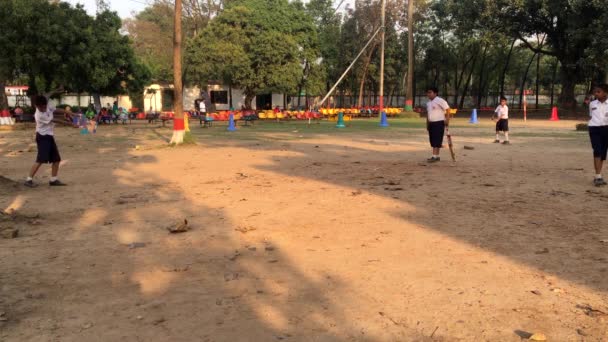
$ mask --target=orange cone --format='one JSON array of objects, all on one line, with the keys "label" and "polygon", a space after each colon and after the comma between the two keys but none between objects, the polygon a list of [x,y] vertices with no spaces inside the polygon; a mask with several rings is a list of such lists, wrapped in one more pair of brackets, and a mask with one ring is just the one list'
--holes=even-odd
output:
[{"label": "orange cone", "polygon": [[551,121],[559,121],[558,110],[558,108],[557,107],[553,107],[552,110],[552,114],[550,120]]}]

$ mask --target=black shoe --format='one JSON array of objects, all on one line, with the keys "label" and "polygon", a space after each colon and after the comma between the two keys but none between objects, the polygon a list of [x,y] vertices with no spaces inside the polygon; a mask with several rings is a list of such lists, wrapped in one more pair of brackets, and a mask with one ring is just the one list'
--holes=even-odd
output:
[{"label": "black shoe", "polygon": [[494,140],[494,143],[500,143],[500,141],[498,140]]},{"label": "black shoe", "polygon": [[68,185],[64,183],[59,180],[54,180],[56,181],[50,181],[49,184],[51,186],[64,186]]},{"label": "black shoe", "polygon": [[595,178],[594,181],[594,185],[597,187],[603,186],[607,184],[605,180],[602,178]]},{"label": "black shoe", "polygon": [[440,161],[440,157],[432,157],[428,159],[427,158],[427,162],[432,163]]},{"label": "black shoe", "polygon": [[37,184],[32,181],[34,180],[26,180],[23,185],[27,187],[34,188],[38,186]]},{"label": "black shoe", "polygon": [[501,144],[506,145],[510,145],[510,143],[507,139],[507,141],[505,141]]}]

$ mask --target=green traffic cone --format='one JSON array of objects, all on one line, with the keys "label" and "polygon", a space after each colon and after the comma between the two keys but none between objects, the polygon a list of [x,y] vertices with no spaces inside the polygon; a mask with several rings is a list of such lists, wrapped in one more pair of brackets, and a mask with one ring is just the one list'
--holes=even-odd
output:
[{"label": "green traffic cone", "polygon": [[344,121],[344,115],[341,111],[338,115],[338,119],[337,123],[336,128],[344,128],[346,127]]}]

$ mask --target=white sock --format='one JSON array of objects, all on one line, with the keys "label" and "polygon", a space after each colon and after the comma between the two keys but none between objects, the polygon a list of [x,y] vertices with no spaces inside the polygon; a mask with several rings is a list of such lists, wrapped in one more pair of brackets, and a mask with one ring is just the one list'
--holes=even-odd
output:
[{"label": "white sock", "polygon": [[440,156],[436,155],[432,155],[433,158],[437,158]]},{"label": "white sock", "polygon": [[499,134],[496,134],[496,139],[494,140],[499,140]]},{"label": "white sock", "polygon": [[50,177],[50,181],[53,182],[59,179],[56,177]]},{"label": "white sock", "polygon": [[28,176],[26,179],[26,181],[31,181],[34,179],[32,177]]},{"label": "white sock", "polygon": [[508,141],[509,141],[509,133],[507,132],[503,133],[505,134],[505,140]]},{"label": "white sock", "polygon": [[596,174],[595,178],[598,179],[602,179],[603,178],[601,174]]}]

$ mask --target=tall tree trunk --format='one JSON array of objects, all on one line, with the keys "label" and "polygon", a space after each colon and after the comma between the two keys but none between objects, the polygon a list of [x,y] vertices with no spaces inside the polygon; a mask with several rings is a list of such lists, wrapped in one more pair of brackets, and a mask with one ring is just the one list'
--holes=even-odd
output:
[{"label": "tall tree trunk", "polygon": [[0,110],[2,110],[8,108],[8,98],[6,94],[5,85],[5,83],[4,82],[0,82]]},{"label": "tall tree trunk", "polygon": [[372,59],[373,53],[376,47],[376,43],[370,50],[368,55],[366,58],[363,70],[363,73],[361,77],[359,89],[359,93],[358,106],[361,107],[363,103],[364,92],[368,69]]},{"label": "tall tree trunk", "polygon": [[414,0],[408,0],[408,14],[407,12],[408,20],[408,71],[406,103],[406,110],[413,110],[414,90],[414,70],[415,66],[414,59],[414,12],[415,11]]},{"label": "tall tree trunk", "polygon": [[95,111],[98,112],[101,110],[101,99],[100,94],[99,92],[95,92],[92,94],[93,98]]},{"label": "tall tree trunk", "polygon": [[516,43],[518,39],[514,39],[512,43],[508,54],[505,63],[505,65],[501,74],[500,81],[500,96],[504,96],[504,91],[506,75],[510,62],[513,50],[514,50],[515,43]]},{"label": "tall tree trunk", "polygon": [[559,105],[566,108],[574,108],[576,105],[575,91],[577,76],[578,78],[578,68],[574,67],[570,67],[570,65],[574,65],[574,63],[562,62],[560,70],[560,77],[562,88],[561,92],[559,96],[558,101]]},{"label": "tall tree trunk", "polygon": [[538,111],[539,107],[539,100],[540,80],[540,61],[542,56],[543,55],[539,53],[537,57],[536,74],[535,96],[535,107]]},{"label": "tall tree trunk", "polygon": [[183,108],[183,94],[182,71],[182,56],[181,51],[182,35],[181,28],[182,4],[182,0],[175,0],[174,22],[173,57],[174,90],[174,104],[173,135],[171,141],[172,144],[181,144],[184,140],[185,128]]},{"label": "tall tree trunk", "polygon": [[249,110],[253,109],[252,108],[252,103],[254,96],[255,98],[255,93],[246,90],[245,93],[246,93],[245,102],[245,108]]},{"label": "tall tree trunk", "polygon": [[535,53],[530,60],[525,71],[523,79],[520,88],[519,107],[519,109],[522,109],[523,96],[524,96],[526,82],[529,72],[530,69],[533,62],[536,57],[536,53]]},{"label": "tall tree trunk", "polygon": [[556,60],[552,75],[551,85],[550,96],[550,107],[553,107],[554,105],[554,95],[555,85],[557,74],[559,63],[559,62],[560,61]]},{"label": "tall tree trunk", "polygon": [[476,101],[477,108],[480,108],[483,94],[484,81],[483,76],[484,76],[485,66],[489,44],[486,44],[483,51],[482,58],[479,75],[478,81],[477,102]]},{"label": "tall tree trunk", "polygon": [[476,59],[477,54],[473,53],[472,53],[468,60],[466,60],[459,75],[458,76],[458,71],[456,68],[455,75],[455,86],[454,105],[458,104],[459,93],[462,82],[464,80],[464,76],[467,69],[467,67],[472,61]]},{"label": "tall tree trunk", "polygon": [[478,55],[476,53],[473,59],[470,71],[465,83],[462,95],[461,96],[460,103],[458,108],[462,109],[464,107],[464,103],[467,92],[470,85],[475,68],[477,60]]},{"label": "tall tree trunk", "polygon": [[229,82],[229,105],[231,110],[235,109],[234,108],[233,102],[232,89],[232,84],[233,83]]}]

